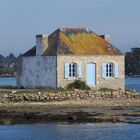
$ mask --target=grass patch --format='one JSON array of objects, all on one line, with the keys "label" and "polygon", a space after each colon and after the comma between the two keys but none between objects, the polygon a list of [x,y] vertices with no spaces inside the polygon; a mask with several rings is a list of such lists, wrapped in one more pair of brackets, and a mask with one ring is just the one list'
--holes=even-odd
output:
[{"label": "grass patch", "polygon": [[37,87],[34,89],[30,89],[22,88],[24,87],[19,88],[15,86],[10,86],[4,85],[6,86],[0,86],[0,93],[6,92],[5,93],[11,92],[11,93],[15,91],[16,94],[31,94],[35,93],[35,94],[40,92],[43,93],[47,92],[52,93],[50,92],[55,93],[59,93],[57,92],[63,93],[69,91],[71,91],[75,89],[86,90],[90,90],[90,89],[86,84],[84,81],[76,80],[74,82],[70,84],[65,88],[60,87],[55,89],[53,88]]},{"label": "grass patch", "polygon": [[68,91],[70,89],[60,87],[58,88],[49,88],[41,87],[37,87],[36,90],[42,92],[40,91],[44,92],[42,91],[51,92],[61,92]]},{"label": "grass patch", "polygon": [[0,89],[17,89],[17,87],[16,86],[4,85],[0,85]]},{"label": "grass patch", "polygon": [[106,92],[111,92],[115,91],[115,89],[105,88],[99,88],[98,92],[99,91]]},{"label": "grass patch", "polygon": [[22,93],[20,94],[24,93],[28,93],[26,94],[31,93],[40,93],[38,92],[45,93],[46,92],[51,93],[55,93],[68,91],[68,89],[64,88],[58,88],[54,89],[52,88],[38,87],[39,88],[31,89],[19,89],[15,90],[18,91],[15,93]]}]

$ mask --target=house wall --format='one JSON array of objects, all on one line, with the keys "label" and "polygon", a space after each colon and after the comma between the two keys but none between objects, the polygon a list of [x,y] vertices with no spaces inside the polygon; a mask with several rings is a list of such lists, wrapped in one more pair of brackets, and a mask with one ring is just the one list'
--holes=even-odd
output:
[{"label": "house wall", "polygon": [[37,56],[33,57],[23,57],[22,65],[19,69],[17,73],[17,86],[20,87],[28,88],[43,87],[47,87],[56,88],[56,56]]},{"label": "house wall", "polygon": [[[64,64],[67,63],[75,62],[76,63],[81,63],[82,65],[82,79],[80,80],[86,81],[86,67],[87,63],[92,62],[96,64],[96,85],[91,88],[97,88],[95,89],[102,87],[112,88],[119,89],[119,88],[123,89],[125,88],[124,81],[125,76],[124,71],[124,55],[116,55],[110,56],[112,55],[107,55],[89,56],[75,56],[69,55],[67,56],[57,56],[57,87],[64,87],[68,84],[74,81],[76,79],[69,79],[71,78],[65,79],[64,76]],[[114,77],[110,78],[102,78],[102,63],[106,63],[107,62],[118,63],[119,67],[119,77],[117,78]]]}]

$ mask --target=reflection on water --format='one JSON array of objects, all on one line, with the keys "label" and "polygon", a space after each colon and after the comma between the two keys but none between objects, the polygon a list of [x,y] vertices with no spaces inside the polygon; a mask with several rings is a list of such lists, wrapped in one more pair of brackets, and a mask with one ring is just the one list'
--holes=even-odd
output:
[{"label": "reflection on water", "polygon": [[[125,82],[126,88],[135,89],[140,92],[140,77],[135,77],[137,78],[132,77],[134,78],[130,77],[132,78],[128,77],[126,79],[125,77]],[[9,85],[16,86],[16,78],[0,78],[0,85]]]},{"label": "reflection on water", "polygon": [[134,78],[130,77],[129,77],[125,78],[125,80],[126,88],[133,89],[134,89],[139,92],[140,92],[140,77],[135,77],[137,78],[132,77]]},{"label": "reflection on water", "polygon": [[0,85],[5,85],[16,86],[16,78],[12,77],[5,77],[1,78],[0,76]]},{"label": "reflection on water", "polygon": [[50,123],[48,124],[42,124],[14,125],[9,126],[5,125],[0,125],[0,140],[47,140],[95,140],[126,140],[124,139],[129,140],[135,139],[133,140],[138,140],[140,136],[139,129],[140,131],[140,125],[132,124],[124,124],[120,123],[116,124],[108,123],[91,123],[81,124],[75,123],[77,124],[59,123]]}]

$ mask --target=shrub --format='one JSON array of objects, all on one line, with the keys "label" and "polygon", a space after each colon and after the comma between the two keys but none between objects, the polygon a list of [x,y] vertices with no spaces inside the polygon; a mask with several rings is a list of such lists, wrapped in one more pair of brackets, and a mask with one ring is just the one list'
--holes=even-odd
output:
[{"label": "shrub", "polygon": [[83,81],[79,80],[75,80],[75,81],[67,86],[67,89],[77,89],[86,90],[90,90],[90,87]]}]

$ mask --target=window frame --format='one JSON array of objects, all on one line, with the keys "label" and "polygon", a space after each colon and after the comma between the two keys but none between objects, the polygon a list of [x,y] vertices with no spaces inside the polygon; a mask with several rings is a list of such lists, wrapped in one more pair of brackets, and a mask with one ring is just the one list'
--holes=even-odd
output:
[{"label": "window frame", "polygon": [[114,77],[114,64],[112,62],[108,62],[107,64],[106,62],[106,77],[110,78],[113,77]]},{"label": "window frame", "polygon": [[77,64],[73,62],[69,64],[69,78],[77,78]]}]

